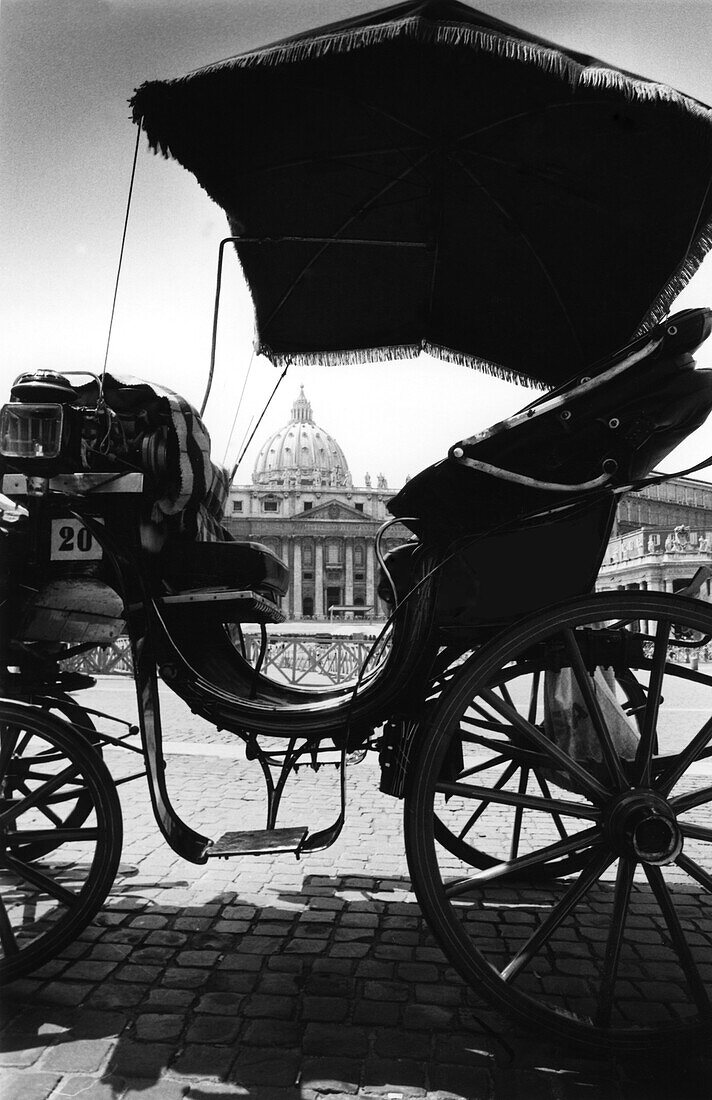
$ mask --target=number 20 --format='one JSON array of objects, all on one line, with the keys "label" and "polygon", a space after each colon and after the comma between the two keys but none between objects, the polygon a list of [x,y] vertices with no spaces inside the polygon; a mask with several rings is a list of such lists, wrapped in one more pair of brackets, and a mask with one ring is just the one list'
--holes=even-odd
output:
[{"label": "number 20", "polygon": [[59,530],[60,541],[59,552],[71,552],[74,548],[74,540],[76,534],[76,546],[79,551],[84,552],[91,550],[93,542],[93,537],[90,531],[86,528],[82,527],[77,532],[71,525],[64,525]]}]

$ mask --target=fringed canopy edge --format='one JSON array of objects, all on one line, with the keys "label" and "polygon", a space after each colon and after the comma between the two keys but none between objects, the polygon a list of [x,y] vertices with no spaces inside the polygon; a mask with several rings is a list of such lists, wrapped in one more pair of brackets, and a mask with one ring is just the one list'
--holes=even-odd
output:
[{"label": "fringed canopy edge", "polygon": [[266,357],[277,369],[292,365],[311,366],[338,366],[414,359],[422,353],[428,354],[443,361],[459,364],[505,381],[540,390],[548,388],[545,384],[522,373],[474,355],[423,340],[419,343],[382,346],[378,347],[306,352],[278,351],[261,342],[255,343],[255,354]]},{"label": "fringed canopy edge", "polygon": [[[671,87],[606,65],[597,59],[571,56],[554,44],[523,39],[502,30],[485,29],[450,20],[438,22],[417,15],[388,21],[377,25],[349,27],[305,34],[204,66],[178,79],[145,82],[130,99],[134,121],[145,130],[151,149],[171,156],[168,146],[143,117],[154,90],[185,84],[208,73],[265,65],[276,66],[364,48],[403,36],[426,42],[479,50],[537,67],[569,80],[571,87],[614,88],[633,101],[665,101],[712,126],[712,109]],[[289,363],[336,365],[416,358],[423,350],[442,360],[462,364],[492,376],[534,388],[543,385],[510,367],[471,354],[426,342],[384,347],[308,352],[278,352],[258,340],[256,350],[277,366]],[[651,304],[630,339],[643,334],[667,315],[672,303],[693,276],[712,247],[712,219],[692,234],[688,252]]]},{"label": "fringed canopy edge", "polygon": [[[265,356],[276,366],[284,366],[289,363],[328,366],[413,359],[423,352],[443,361],[455,363],[500,379],[530,388],[547,389],[545,384],[505,365],[487,360],[475,354],[451,348],[424,340],[418,343],[379,347],[307,352],[291,352],[276,351],[258,339],[255,344],[256,354]],[[712,248],[712,219],[703,226],[685,258],[654,299],[636,330],[630,334],[629,341],[639,337],[659,323],[667,316],[674,301],[691,280]]]},{"label": "fringed canopy edge", "polygon": [[705,224],[694,239],[686,256],[678,268],[659,292],[632,338],[635,338],[643,334],[666,317],[673,302],[694,276],[708,253],[712,250],[712,220]]},{"label": "fringed canopy edge", "polygon": [[[200,68],[174,80],[144,83],[131,100],[134,121],[140,124],[144,113],[143,98],[149,95],[152,86],[184,83],[206,74],[232,68],[248,68],[260,65],[279,65],[312,59],[332,53],[346,53],[400,37],[410,37],[420,41],[484,51],[509,59],[538,66],[542,70],[566,78],[574,88],[579,85],[595,88],[615,88],[632,100],[648,100],[667,101],[712,123],[712,111],[704,104],[671,87],[609,66],[592,58],[586,64],[553,45],[528,41],[494,29],[484,29],[455,22],[435,22],[419,16],[372,25],[348,28],[335,32],[308,34],[241,54]],[[165,153],[159,140],[148,133],[150,146]]]}]

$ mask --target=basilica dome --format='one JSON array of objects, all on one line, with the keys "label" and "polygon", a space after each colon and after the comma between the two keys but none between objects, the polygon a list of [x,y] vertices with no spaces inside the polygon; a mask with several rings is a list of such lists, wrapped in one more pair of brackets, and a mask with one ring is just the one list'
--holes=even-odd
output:
[{"label": "basilica dome", "polygon": [[293,404],[290,422],[266,440],[257,456],[252,477],[254,484],[264,486],[283,486],[312,485],[351,486],[351,477],[343,451],[334,438],[314,422],[311,405],[301,388],[300,395]]}]

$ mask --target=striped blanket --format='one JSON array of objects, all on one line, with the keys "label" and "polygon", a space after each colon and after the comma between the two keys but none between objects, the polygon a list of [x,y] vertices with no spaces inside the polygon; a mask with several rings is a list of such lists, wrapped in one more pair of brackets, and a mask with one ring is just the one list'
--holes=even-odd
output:
[{"label": "striped blanket", "polygon": [[177,522],[179,531],[198,541],[224,541],[232,538],[221,524],[230,485],[228,470],[211,462],[211,443],[209,433],[197,411],[180,396],[166,389],[153,387],[160,398],[166,402],[170,415],[170,422],[178,460],[174,463],[175,478],[168,491],[154,502],[152,518],[173,517]]},{"label": "striped blanket", "polygon": [[[198,412],[181,396],[166,388],[129,377],[105,374],[103,391],[104,400],[121,424],[121,436],[129,445],[151,431],[162,432],[166,443],[166,468],[153,481],[156,493],[151,505],[151,521],[172,533],[203,542],[230,541],[232,537],[221,524],[229,489],[229,476],[226,470],[212,462],[210,436]],[[96,383],[80,390],[80,401],[89,402],[97,393]]]}]

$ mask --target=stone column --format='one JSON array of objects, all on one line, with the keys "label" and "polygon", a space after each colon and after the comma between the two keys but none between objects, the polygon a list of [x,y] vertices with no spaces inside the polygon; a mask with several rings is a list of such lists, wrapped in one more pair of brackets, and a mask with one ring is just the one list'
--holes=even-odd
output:
[{"label": "stone column", "polygon": [[314,605],[314,614],[315,618],[320,619],[324,617],[324,580],[323,557],[323,543],[318,537],[315,541],[315,569],[314,574],[315,578]]},{"label": "stone column", "polygon": [[375,559],[375,551],[372,543],[367,540],[366,545],[366,597],[365,601],[367,609],[370,609],[375,617],[378,613],[378,608],[375,606],[376,602],[374,577]]},{"label": "stone column", "polygon": [[[347,605],[353,605],[354,596],[353,589],[354,561],[354,548],[353,539],[345,539],[345,582],[344,603]],[[353,613],[348,613],[351,619]]]},{"label": "stone column", "polygon": [[298,620],[302,618],[302,560],[301,543],[298,538],[293,538],[292,590],[292,601],[293,609],[292,618]]}]

